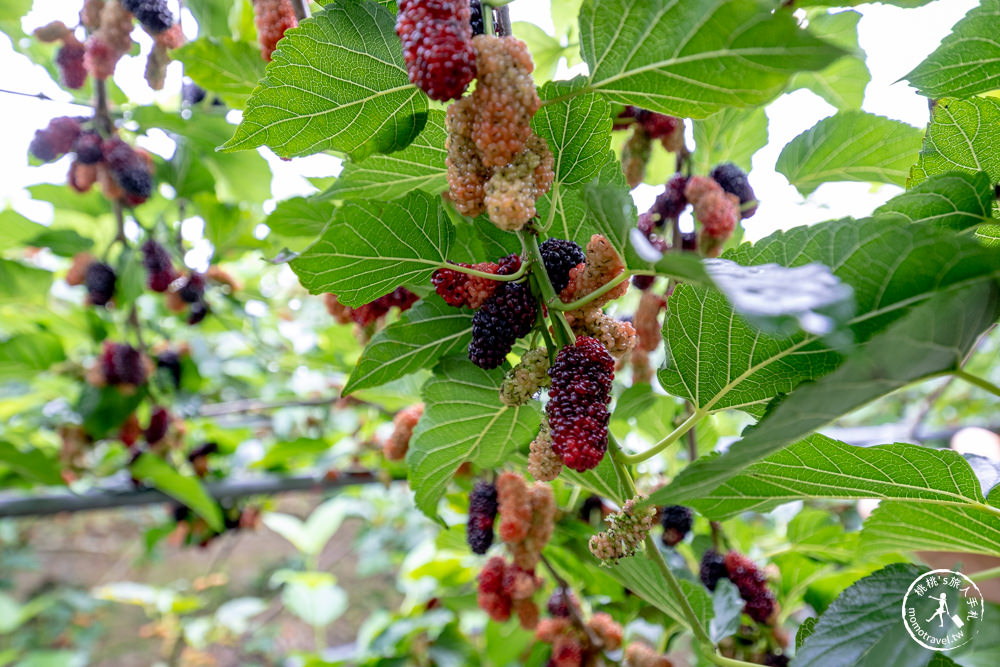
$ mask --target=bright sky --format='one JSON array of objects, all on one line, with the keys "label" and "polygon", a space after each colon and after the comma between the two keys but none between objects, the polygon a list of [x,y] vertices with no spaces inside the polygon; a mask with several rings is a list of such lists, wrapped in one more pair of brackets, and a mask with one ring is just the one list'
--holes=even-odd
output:
[{"label": "bright sky", "polygon": [[[845,216],[864,216],[900,190],[896,187],[846,183],[826,184],[804,200],[774,168],[776,157],[787,142],[836,110],[810,91],[799,91],[782,97],[768,107],[770,143],[754,156],[751,180],[761,204],[757,214],[747,222],[747,239],[756,240],[775,230]],[[863,17],[859,25],[861,47],[866,51],[872,79],[866,91],[863,109],[923,127],[927,120],[927,102],[903,82],[895,82],[925,58],[963,15],[979,3],[974,0],[939,0],[924,7],[906,10],[878,4],[860,7]],[[31,201],[24,187],[39,182],[64,182],[69,158],[38,168],[27,167],[27,147],[35,130],[45,125],[52,116],[86,114],[82,107],[12,95],[3,95],[3,121],[0,125],[0,175],[0,208],[9,205],[35,220],[47,223],[52,211],[47,204]],[[41,69],[14,52],[6,36],[0,37],[0,88],[31,93],[42,92],[58,100],[68,99]],[[277,199],[313,191],[302,176],[327,176],[339,170],[338,161],[325,155],[282,162],[265,150],[274,171],[273,191]],[[140,29],[132,35],[144,47],[142,56],[122,59],[114,81],[137,103],[146,103],[155,98],[170,104],[180,85],[179,63],[172,64],[164,92],[153,94],[141,77],[150,40]],[[82,0],[44,0],[23,20],[27,31],[57,18],[74,25]],[[512,21],[532,21],[549,30],[552,26],[547,0],[518,0],[511,5]],[[650,186],[641,186],[633,193],[640,210],[646,210],[659,190]],[[145,146],[168,156],[171,142],[154,136]],[[176,0],[170,0],[171,8],[176,12]],[[191,27],[190,15],[185,16],[187,26]]]}]

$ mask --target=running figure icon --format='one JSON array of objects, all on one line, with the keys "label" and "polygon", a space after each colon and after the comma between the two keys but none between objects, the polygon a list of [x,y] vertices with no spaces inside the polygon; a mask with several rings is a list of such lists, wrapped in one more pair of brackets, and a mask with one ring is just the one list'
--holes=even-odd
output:
[{"label": "running figure icon", "polygon": [[948,613],[948,607],[945,593],[941,593],[940,598],[938,598],[938,607],[934,614],[930,618],[926,619],[926,622],[931,622],[935,617],[939,618],[939,627],[944,627],[944,615]]}]

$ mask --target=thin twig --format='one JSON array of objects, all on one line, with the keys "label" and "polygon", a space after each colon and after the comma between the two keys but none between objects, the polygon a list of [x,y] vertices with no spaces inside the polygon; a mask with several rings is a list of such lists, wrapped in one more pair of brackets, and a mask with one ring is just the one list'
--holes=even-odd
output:
[{"label": "thin twig", "polygon": [[568,582],[559,574],[548,559],[543,554],[539,554],[540,560],[545,566],[556,581],[563,593],[566,604],[573,621],[579,628],[585,632],[591,644],[596,647],[602,647],[603,643],[593,630],[584,622],[579,610],[573,600],[570,596],[572,589]]}]

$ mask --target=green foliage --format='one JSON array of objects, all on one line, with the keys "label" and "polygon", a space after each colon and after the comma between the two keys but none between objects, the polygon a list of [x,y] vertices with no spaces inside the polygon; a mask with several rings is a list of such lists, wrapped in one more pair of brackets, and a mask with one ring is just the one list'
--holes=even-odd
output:
[{"label": "green foliage", "polygon": [[182,475],[160,458],[150,454],[145,454],[138,457],[129,469],[136,478],[144,481],[191,509],[204,519],[214,530],[223,531],[223,518],[218,504],[211,498],[197,479]]},{"label": "green foliage", "polygon": [[263,62],[258,48],[251,44],[226,37],[204,37],[187,44],[172,52],[172,56],[184,64],[186,74],[197,84],[203,88],[217,93],[224,102],[236,108],[243,108],[265,71]]},{"label": "green foliage", "polygon": [[839,59],[820,71],[797,73],[792,80],[792,86],[809,89],[839,110],[860,109],[864,96],[865,89],[871,79],[865,61],[864,53],[860,50],[858,42],[858,24],[862,14],[854,11],[844,11],[835,14],[823,13],[811,15],[809,22],[809,31],[844,49],[849,54]]}]

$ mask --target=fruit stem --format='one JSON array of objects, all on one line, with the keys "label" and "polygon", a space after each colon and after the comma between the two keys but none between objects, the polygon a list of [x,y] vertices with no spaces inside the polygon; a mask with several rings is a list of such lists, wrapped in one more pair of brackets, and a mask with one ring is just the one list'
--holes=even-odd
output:
[{"label": "fruit stem", "polygon": [[438,267],[467,274],[473,276],[484,278],[495,281],[504,282],[510,282],[519,280],[524,277],[527,271],[527,266],[523,262],[519,269],[515,273],[507,275],[499,275],[490,273],[445,262],[442,262]]},{"label": "fruit stem", "polygon": [[1000,387],[983,378],[972,374],[962,369],[958,369],[952,372],[952,375],[978,387],[1000,398]]},{"label": "fruit stem", "polygon": [[623,270],[620,274],[597,289],[581,298],[575,301],[568,303],[562,302],[555,294],[551,299],[546,302],[549,307],[558,311],[571,311],[585,306],[597,298],[605,294],[627,280],[631,277],[631,271]]},{"label": "fruit stem", "polygon": [[[519,232],[525,252],[525,264],[535,265],[536,270],[532,270],[532,279],[538,288],[543,304],[548,304],[558,299],[547,273],[540,252],[538,241],[532,230],[524,230]],[[555,338],[561,346],[572,344],[575,340],[575,335],[562,313],[549,307],[549,316],[553,324]]]},{"label": "fruit stem", "polygon": [[632,455],[622,453],[619,456],[621,463],[630,465],[639,463],[647,460],[655,456],[663,451],[682,437],[705,417],[706,413],[700,410],[695,410],[690,416],[669,434],[646,451]]}]

